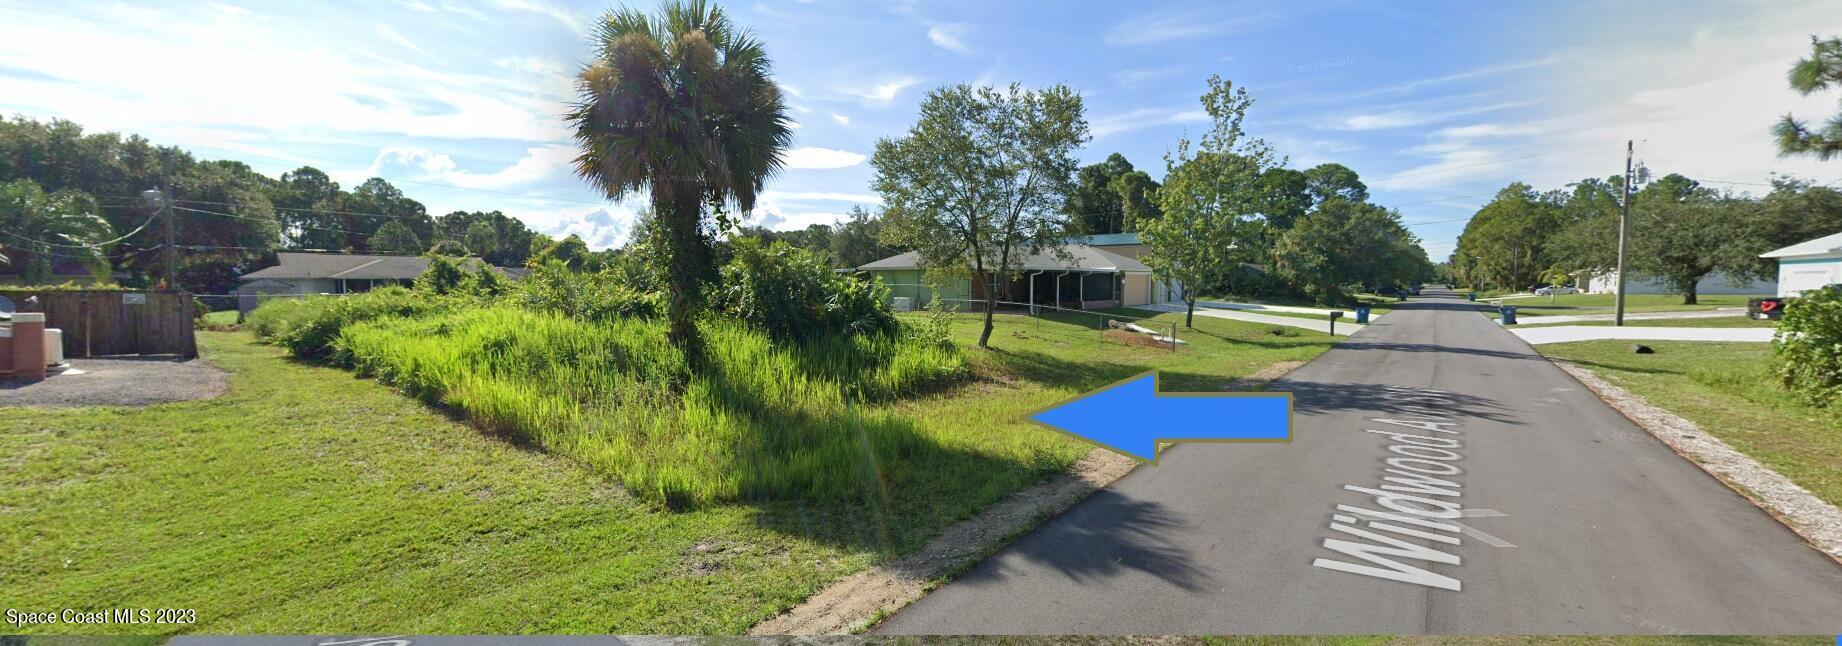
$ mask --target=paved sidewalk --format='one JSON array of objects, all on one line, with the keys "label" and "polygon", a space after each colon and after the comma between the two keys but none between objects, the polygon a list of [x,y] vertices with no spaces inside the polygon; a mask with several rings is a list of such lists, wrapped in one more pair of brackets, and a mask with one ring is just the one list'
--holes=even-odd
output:
[{"label": "paved sidewalk", "polygon": [[1768,342],[1772,340],[1776,328],[1706,328],[1658,327],[1561,326],[1530,328],[1512,328],[1508,330],[1530,344],[1540,344],[1609,339],[1736,342]]},{"label": "paved sidewalk", "polygon": [[[1202,316],[1267,324],[1310,330],[1323,333],[1330,333],[1330,321],[1254,313],[1242,311],[1206,308],[1199,305],[1194,313],[1198,316]],[[1336,323],[1334,331],[1335,335],[1348,336],[1361,330],[1366,326],[1348,322],[1352,319],[1346,317]],[[1186,310],[1182,305],[1162,304],[1155,304],[1133,307],[1137,309],[1158,312],[1172,312],[1181,313]]]},{"label": "paved sidewalk", "polygon": [[[1309,314],[1327,316],[1332,311],[1343,311],[1344,320],[1352,320],[1355,314],[1353,310],[1343,309],[1244,303],[1202,300],[1197,300],[1198,308],[1206,307],[1214,309],[1221,309],[1256,313],[1261,312],[1285,312]],[[1380,317],[1380,313],[1374,313],[1372,319]]]},{"label": "paved sidewalk", "polygon": [[[1712,310],[1626,313],[1626,320],[1651,320],[1705,318],[1719,318],[1746,315],[1746,308],[1721,308]],[[1518,316],[1518,324],[1523,326],[1574,322],[1597,321],[1610,321],[1616,318],[1616,314],[1585,314],[1578,315]]]}]

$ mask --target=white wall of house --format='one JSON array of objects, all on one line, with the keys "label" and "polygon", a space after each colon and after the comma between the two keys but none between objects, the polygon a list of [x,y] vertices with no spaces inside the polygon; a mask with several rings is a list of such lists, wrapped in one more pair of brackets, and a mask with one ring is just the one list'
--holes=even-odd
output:
[{"label": "white wall of house", "polygon": [[1818,289],[1830,284],[1842,283],[1842,256],[1814,256],[1798,258],[1779,258],[1778,288],[1776,294],[1781,297],[1791,297],[1796,296],[1807,290]]},{"label": "white wall of house", "polygon": [[[1771,294],[1778,291],[1778,281],[1764,280],[1742,281],[1736,286],[1725,273],[1717,272],[1704,277],[1696,286],[1697,295],[1758,295]],[[1577,285],[1586,293],[1616,293],[1617,272],[1608,272],[1601,274],[1581,274]],[[1626,294],[1678,294],[1660,279],[1634,277],[1626,283]]]}]

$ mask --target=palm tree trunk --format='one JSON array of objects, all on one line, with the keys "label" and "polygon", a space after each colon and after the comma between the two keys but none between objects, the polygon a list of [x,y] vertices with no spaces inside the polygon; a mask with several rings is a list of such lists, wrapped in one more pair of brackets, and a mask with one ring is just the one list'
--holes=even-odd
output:
[{"label": "palm tree trunk", "polygon": [[700,229],[701,207],[694,191],[684,191],[670,204],[662,205],[660,222],[669,246],[668,307],[668,340],[683,352],[694,368],[701,365],[702,349],[696,326],[696,310],[705,254],[704,243]]}]

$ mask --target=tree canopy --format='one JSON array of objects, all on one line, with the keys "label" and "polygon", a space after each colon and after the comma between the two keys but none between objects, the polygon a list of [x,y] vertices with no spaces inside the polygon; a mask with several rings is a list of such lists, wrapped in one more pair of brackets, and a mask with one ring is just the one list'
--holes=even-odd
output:
[{"label": "tree canopy", "polygon": [[887,207],[880,238],[886,245],[914,248],[936,275],[955,275],[970,278],[977,298],[984,301],[985,319],[978,345],[988,347],[998,293],[990,286],[1008,281],[1019,258],[1053,248],[1065,237],[1070,222],[1066,210],[1076,168],[1074,151],[1089,138],[1081,97],[1061,84],[1035,92],[1015,83],[1005,89],[956,85],[933,89],[921,103],[919,120],[903,137],[878,140],[872,160],[875,187]]}]

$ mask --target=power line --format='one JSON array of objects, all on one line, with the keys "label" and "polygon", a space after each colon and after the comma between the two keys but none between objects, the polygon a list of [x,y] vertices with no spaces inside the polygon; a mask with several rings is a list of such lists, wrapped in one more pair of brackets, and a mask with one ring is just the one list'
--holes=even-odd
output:
[{"label": "power line", "polygon": [[54,247],[78,249],[85,248],[96,248],[121,242],[147,228],[158,217],[157,213],[141,225],[128,233],[111,240],[86,244],[64,244],[38,240],[26,237],[17,233],[12,232],[0,231],[24,242]]}]

